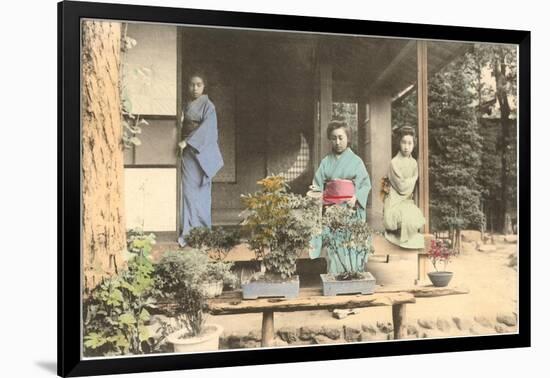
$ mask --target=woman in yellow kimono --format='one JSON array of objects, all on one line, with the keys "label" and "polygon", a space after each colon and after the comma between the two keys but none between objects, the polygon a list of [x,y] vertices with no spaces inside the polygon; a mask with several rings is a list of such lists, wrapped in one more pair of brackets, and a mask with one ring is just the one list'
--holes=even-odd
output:
[{"label": "woman in yellow kimono", "polygon": [[411,155],[415,145],[415,131],[413,127],[405,126],[399,129],[399,151],[391,161],[388,175],[388,179],[390,184],[389,193],[386,194],[384,201],[384,216],[385,238],[392,243],[404,248],[413,249],[419,249],[424,247],[424,239],[423,235],[419,233],[419,229],[424,225],[425,219],[421,211],[415,204],[412,198],[418,176],[418,166],[417,162]]}]

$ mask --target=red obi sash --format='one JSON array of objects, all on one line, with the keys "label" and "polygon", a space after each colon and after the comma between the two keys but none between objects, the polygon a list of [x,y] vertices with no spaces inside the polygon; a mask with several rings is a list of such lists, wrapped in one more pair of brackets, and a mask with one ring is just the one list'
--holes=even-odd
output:
[{"label": "red obi sash", "polygon": [[355,194],[355,187],[353,181],[349,180],[340,179],[336,179],[325,182],[325,188],[323,194],[323,205],[341,204],[347,201],[352,198]]}]

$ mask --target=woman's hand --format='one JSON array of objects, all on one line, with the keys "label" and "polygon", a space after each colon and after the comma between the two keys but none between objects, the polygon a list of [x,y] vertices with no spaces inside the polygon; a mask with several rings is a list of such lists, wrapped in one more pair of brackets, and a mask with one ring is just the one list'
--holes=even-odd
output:
[{"label": "woman's hand", "polygon": [[347,202],[347,204],[353,207],[357,206],[356,205],[357,199],[355,195],[351,197]]}]

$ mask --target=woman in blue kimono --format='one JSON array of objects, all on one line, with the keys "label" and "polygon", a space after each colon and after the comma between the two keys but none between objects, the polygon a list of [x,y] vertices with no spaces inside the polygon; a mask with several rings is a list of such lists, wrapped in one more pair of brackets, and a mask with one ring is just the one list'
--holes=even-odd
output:
[{"label": "woman in blue kimono", "polygon": [[203,74],[194,74],[189,77],[188,86],[188,92],[189,98],[184,107],[182,114],[182,139],[179,143],[181,154],[181,196],[180,200],[181,206],[180,216],[181,224],[181,232],[178,239],[180,246],[185,246],[185,237],[193,227],[211,227],[211,192],[212,180],[215,175],[224,165],[218,142],[217,117],[214,105],[205,93],[206,80]]},{"label": "woman in blue kimono", "polygon": [[[363,162],[349,147],[351,143],[351,131],[345,122],[334,121],[328,124],[327,135],[333,151],[323,158],[313,180],[312,190],[323,192],[323,202],[326,206],[330,203],[339,204],[345,203],[350,206],[355,207],[357,216],[366,221],[366,205],[371,186],[370,178]],[[341,261],[349,265],[348,259],[339,259],[329,249],[328,254],[328,273],[338,274],[345,271]],[[312,240],[312,248],[310,252],[310,258],[320,258],[322,246],[322,238],[320,234]],[[346,266],[347,270],[363,271],[363,267],[353,266]],[[349,192],[348,186],[345,180],[350,180],[353,184],[353,193]],[[338,193],[339,189],[343,192]]]}]

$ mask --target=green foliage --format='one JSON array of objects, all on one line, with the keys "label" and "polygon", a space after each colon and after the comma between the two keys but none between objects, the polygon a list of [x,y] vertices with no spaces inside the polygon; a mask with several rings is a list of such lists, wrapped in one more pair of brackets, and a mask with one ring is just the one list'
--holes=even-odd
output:
[{"label": "green foliage", "polygon": [[464,60],[457,60],[435,75],[429,83],[429,139],[430,153],[429,157],[430,187],[430,204],[431,228],[436,231],[448,230],[454,233],[463,229],[472,227],[478,229],[483,225],[484,217],[480,209],[481,189],[476,179],[481,165],[481,139],[473,105],[473,94],[469,89]]},{"label": "green foliage", "polygon": [[219,260],[209,261],[207,267],[207,271],[205,279],[205,282],[223,281],[223,283],[234,288],[237,282],[237,277],[231,270],[233,266],[233,262],[227,262]]},{"label": "green foliage", "polygon": [[[359,217],[355,209],[347,205],[335,205],[326,208],[322,218],[322,225],[327,229],[323,234],[323,245],[327,246],[339,260],[345,271],[336,278],[341,280],[359,278],[364,270],[364,266],[369,254],[374,253],[373,242],[373,234],[372,230],[366,222]],[[348,259],[350,268],[356,268],[356,270],[349,270],[344,263],[344,259]],[[359,263],[354,263],[357,255]]]},{"label": "green foliage", "polygon": [[474,49],[467,54],[467,68],[469,72],[471,86],[475,95],[476,110],[479,123],[480,131],[484,139],[484,147],[482,151],[482,165],[477,180],[482,187],[483,210],[486,215],[488,226],[492,229],[504,230],[506,214],[515,219],[517,196],[517,161],[515,120],[517,113],[517,51],[515,46],[509,45],[476,44]]},{"label": "green foliage", "polygon": [[205,277],[205,281],[217,281],[222,280],[226,285],[235,286],[237,279],[236,275],[230,271],[234,263],[223,261],[231,249],[238,244],[240,238],[238,232],[226,232],[221,227],[212,229],[205,227],[197,227],[192,229],[185,238],[187,245],[193,248],[203,250],[209,257],[214,259],[214,262],[210,261],[207,266],[207,272]]},{"label": "green foliage", "polygon": [[205,278],[209,273],[211,263],[207,255],[202,251],[195,249],[190,249],[192,250],[168,252],[163,255],[156,267],[155,275],[156,285],[160,292],[162,297],[172,300],[177,304],[177,311],[180,315],[178,319],[187,330],[189,336],[196,336],[201,333],[205,320],[203,313],[206,307],[206,298],[202,284]]},{"label": "green foliage", "polygon": [[149,335],[146,325],[150,318],[150,310],[155,307],[155,299],[156,292],[152,275],[154,269],[150,259],[150,253],[154,239],[154,234],[146,235],[137,230],[132,230],[129,234],[127,239],[130,256],[128,262],[128,267],[118,275],[106,279],[93,290],[84,302],[84,355],[91,356],[142,354],[157,350],[161,340],[156,340]]},{"label": "green foliage", "polygon": [[[142,132],[141,126],[150,124],[145,119],[141,118],[139,114],[134,114],[132,111],[132,105],[126,84],[126,77],[127,69],[125,61],[125,56],[128,51],[137,45],[137,41],[127,35],[127,30],[128,24],[124,23],[124,31],[121,40],[121,57],[119,70],[120,74],[120,86],[121,108],[123,132],[122,137],[124,148],[129,149],[142,144],[139,136]],[[143,68],[139,70],[143,75],[149,76],[149,69]]]},{"label": "green foliage", "polygon": [[[429,79],[429,87],[430,181],[436,185],[431,185],[431,226],[436,232],[445,229],[456,235],[463,227],[482,228],[488,222],[497,229],[503,226],[506,209],[514,219],[517,197],[516,182],[517,160],[514,116],[517,112],[517,48],[511,45],[475,44],[474,48]],[[408,124],[417,125],[417,92],[413,89],[392,103],[392,123],[394,128]],[[483,140],[483,148],[478,147]],[[394,154],[398,149],[394,145]]]},{"label": "green foliage", "polygon": [[185,240],[186,244],[192,248],[199,249],[207,248],[209,241],[211,230],[207,227],[196,227],[191,229],[189,233],[185,236]]},{"label": "green foliage", "polygon": [[135,229],[131,229],[127,231],[127,250],[135,256],[137,255],[149,258],[151,252],[153,247],[156,243],[156,236],[152,233],[146,235],[141,229],[137,228]]},{"label": "green foliage", "polygon": [[240,240],[240,236],[237,231],[229,232],[220,227],[210,229],[206,227],[197,227],[192,229],[185,238],[186,244],[193,248],[200,249],[207,249],[215,259],[220,261],[225,259],[230,250],[237,245]]},{"label": "green foliage", "polygon": [[154,340],[148,333],[146,325],[150,317],[149,310],[155,307],[155,297],[157,293],[154,287],[152,275],[154,269],[150,259],[150,253],[155,242],[155,234],[144,235],[141,230],[129,230],[127,237],[127,248],[129,255],[127,269],[117,276],[106,279],[92,291],[89,298],[84,302],[84,338],[85,356],[108,355],[141,354],[159,349],[160,340]]},{"label": "green foliage", "polygon": [[302,196],[288,192],[288,187],[282,176],[275,176],[271,175],[259,181],[260,189],[254,193],[242,196],[242,200],[246,207],[245,215],[244,228],[250,235],[248,243],[255,252],[257,258],[262,260],[266,269],[266,273],[276,277],[287,278],[292,276],[296,269],[296,260],[300,251],[308,247],[312,236],[319,231],[320,227],[318,213],[319,209],[316,200],[308,197]]}]

